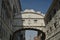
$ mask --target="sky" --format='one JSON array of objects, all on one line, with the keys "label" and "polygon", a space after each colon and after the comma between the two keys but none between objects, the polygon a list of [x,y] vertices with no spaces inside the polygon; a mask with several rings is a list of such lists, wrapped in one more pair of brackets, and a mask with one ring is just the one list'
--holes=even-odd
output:
[{"label": "sky", "polygon": [[26,30],[25,34],[26,40],[34,40],[34,37],[38,36],[37,35],[37,31],[31,30]]},{"label": "sky", "polygon": [[46,13],[52,2],[52,0],[20,0],[21,2],[21,4],[22,10],[29,9],[34,9],[36,11],[41,11],[42,13]]}]

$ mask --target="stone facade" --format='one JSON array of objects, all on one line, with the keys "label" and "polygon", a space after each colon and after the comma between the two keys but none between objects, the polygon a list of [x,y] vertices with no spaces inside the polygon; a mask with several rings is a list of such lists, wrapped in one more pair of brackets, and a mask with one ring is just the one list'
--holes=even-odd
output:
[{"label": "stone facade", "polygon": [[60,11],[58,11],[52,19],[46,26],[47,32],[47,40],[59,40],[60,38],[59,39],[60,33]]},{"label": "stone facade", "polygon": [[[18,39],[19,40],[21,39],[21,37],[22,36],[19,36],[20,34],[23,35],[22,38],[22,39],[23,39],[26,40],[24,39],[25,37],[25,31],[19,33],[18,30],[19,32],[20,29],[27,28],[31,28],[40,30],[45,32],[45,26],[44,19],[44,15],[40,12],[35,12],[34,10],[30,9],[31,10],[27,9],[23,11],[22,11],[18,14],[15,15],[13,19],[13,30],[14,32],[18,32],[18,33],[14,35],[18,35],[15,37],[16,36],[12,36],[15,38],[18,37],[20,37],[20,38],[18,38]],[[17,40],[17,39],[14,39],[12,40]]]},{"label": "stone facade", "polygon": [[[11,36],[13,32],[13,30],[12,30],[12,20],[13,20],[13,16],[14,16],[15,12],[14,10],[18,11],[17,10],[20,11],[21,9],[20,9],[20,6],[18,6],[18,5],[21,5],[19,4],[20,1],[19,0],[16,1],[15,0],[0,0],[0,40],[11,40]],[[15,5],[17,3],[18,5]],[[18,7],[18,8],[15,8],[15,7]],[[17,12],[18,14],[19,12]],[[15,2],[17,2],[15,3]],[[18,9],[16,10],[16,9]],[[14,1],[15,1],[15,2]]]},{"label": "stone facade", "polygon": [[[14,24],[13,22],[14,30],[19,30],[21,28],[33,28],[38,29],[44,31],[45,29],[44,16],[43,17],[42,13],[38,12],[34,12],[34,10],[31,10],[27,9],[23,11],[21,11],[21,14],[17,14],[14,18]],[[21,16],[20,17],[20,15],[21,15]]]},{"label": "stone facade", "polygon": [[60,0],[53,0],[52,4],[47,12],[46,16],[45,14],[45,18],[46,30],[47,28],[46,33],[46,40],[60,40]]},{"label": "stone facade", "polygon": [[[23,27],[26,28],[33,28],[38,29],[44,31],[46,30],[44,30],[45,28],[44,17],[43,13],[39,12],[40,11],[35,11],[32,9],[27,9],[21,12],[22,14]],[[18,15],[18,17],[19,17],[19,16]]]}]

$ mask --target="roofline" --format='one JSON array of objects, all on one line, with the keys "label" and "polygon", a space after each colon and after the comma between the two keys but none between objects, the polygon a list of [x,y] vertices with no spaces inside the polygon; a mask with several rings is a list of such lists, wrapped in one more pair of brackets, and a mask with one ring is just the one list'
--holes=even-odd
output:
[{"label": "roofline", "polygon": [[53,0],[48,10],[49,11],[47,11],[45,16],[47,16],[49,13],[53,8],[56,4],[58,0]]},{"label": "roofline", "polygon": [[22,11],[21,1],[19,0],[18,0],[20,8],[20,11]]},{"label": "roofline", "polygon": [[44,17],[42,14],[31,12],[25,12],[20,14],[35,14],[40,15]]}]

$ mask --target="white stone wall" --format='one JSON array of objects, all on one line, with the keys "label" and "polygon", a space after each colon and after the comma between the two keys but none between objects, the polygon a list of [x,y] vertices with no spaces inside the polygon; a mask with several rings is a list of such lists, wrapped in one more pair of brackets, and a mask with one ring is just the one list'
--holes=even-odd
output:
[{"label": "white stone wall", "polygon": [[45,26],[44,19],[44,15],[40,14],[42,13],[37,13],[32,11],[31,13],[30,9],[28,12],[24,12],[24,11],[20,14],[15,15],[14,18],[13,24],[14,28],[14,29],[19,30],[21,28],[34,28],[42,30],[42,28],[45,32]]},{"label": "white stone wall", "polygon": [[[44,21],[44,17],[39,14],[35,13],[37,14],[31,13],[24,13],[26,14],[22,14],[23,21],[24,19],[25,21],[23,23],[24,26],[45,26]],[[38,20],[36,22],[33,20]]]},{"label": "white stone wall", "polygon": [[[21,14],[22,15],[22,19],[21,18],[20,15],[18,15],[16,16],[14,21],[16,21],[16,23],[15,24],[21,24],[22,20],[24,20],[23,23],[24,26],[29,26],[30,23],[30,26],[45,26],[45,23],[44,23],[44,17],[39,14],[39,15],[36,13],[36,14],[33,13],[33,14],[32,13],[25,13],[25,14],[23,13],[23,14]],[[37,20],[37,22],[34,21],[34,20]],[[20,20],[19,20],[20,19]],[[20,22],[19,22],[20,21]]]}]

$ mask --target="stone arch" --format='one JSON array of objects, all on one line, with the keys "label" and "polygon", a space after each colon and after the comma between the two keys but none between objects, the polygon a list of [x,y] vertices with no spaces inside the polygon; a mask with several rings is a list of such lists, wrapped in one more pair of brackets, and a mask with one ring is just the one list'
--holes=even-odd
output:
[{"label": "stone arch", "polygon": [[40,30],[44,32],[47,30],[43,30],[46,28],[36,27],[31,26],[31,27],[26,26],[22,28],[20,27],[16,29],[16,27],[14,31],[15,33],[17,30],[24,29],[35,29]]},{"label": "stone arch", "polygon": [[42,40],[45,40],[46,37],[45,32],[42,31],[38,29],[32,28],[23,28],[18,30],[17,30],[13,33],[12,40],[14,39],[14,35],[18,32],[24,30],[32,30],[39,31],[39,34],[38,35],[42,33],[42,38],[41,36]]}]

